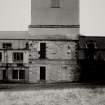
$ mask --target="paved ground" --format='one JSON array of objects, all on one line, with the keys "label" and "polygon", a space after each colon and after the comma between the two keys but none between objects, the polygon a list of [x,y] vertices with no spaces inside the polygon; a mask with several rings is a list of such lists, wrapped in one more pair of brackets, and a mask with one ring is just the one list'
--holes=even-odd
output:
[{"label": "paved ground", "polygon": [[48,84],[50,85],[44,84],[0,84],[0,105],[105,105],[105,85],[99,85],[79,84],[64,83],[63,86],[60,82],[59,84]]}]

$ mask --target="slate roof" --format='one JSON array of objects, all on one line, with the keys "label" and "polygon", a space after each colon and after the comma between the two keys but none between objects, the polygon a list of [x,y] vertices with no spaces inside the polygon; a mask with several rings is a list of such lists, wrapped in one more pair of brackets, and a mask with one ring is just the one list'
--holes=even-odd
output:
[{"label": "slate roof", "polygon": [[86,48],[86,44],[88,41],[92,41],[96,43],[96,48],[99,49],[105,49],[105,37],[99,36],[79,36],[79,48],[82,48],[80,49],[85,48]]}]

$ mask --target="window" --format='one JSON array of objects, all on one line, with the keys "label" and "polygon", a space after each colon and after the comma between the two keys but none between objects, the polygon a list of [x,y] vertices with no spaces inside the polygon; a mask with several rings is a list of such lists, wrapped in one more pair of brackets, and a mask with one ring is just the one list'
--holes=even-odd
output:
[{"label": "window", "polygon": [[18,79],[18,70],[13,70],[12,77],[14,79]]},{"label": "window", "polygon": [[25,70],[19,70],[19,79],[25,79]]},{"label": "window", "polygon": [[26,44],[26,49],[29,49],[29,45],[27,41]]},{"label": "window", "polygon": [[40,59],[45,59],[46,57],[46,43],[40,43]]},{"label": "window", "polygon": [[51,0],[51,8],[60,8],[60,5],[59,0]]},{"label": "window", "polygon": [[2,52],[0,52],[0,62],[2,59]]},{"label": "window", "polygon": [[10,43],[3,43],[3,49],[11,49],[12,48],[12,44]]},{"label": "window", "polygon": [[12,74],[12,78],[15,79],[20,80],[21,79],[25,79],[25,70],[13,70]]},{"label": "window", "polygon": [[21,52],[14,52],[13,55],[13,60],[16,61],[23,61],[23,53]]}]

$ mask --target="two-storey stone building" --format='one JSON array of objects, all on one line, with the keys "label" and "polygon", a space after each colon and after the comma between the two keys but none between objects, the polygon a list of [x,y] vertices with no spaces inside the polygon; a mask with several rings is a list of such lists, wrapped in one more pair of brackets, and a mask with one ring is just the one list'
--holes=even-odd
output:
[{"label": "two-storey stone building", "polygon": [[26,39],[26,38],[28,35],[28,33],[26,32],[17,32],[9,31],[11,32],[6,31],[8,32],[4,31],[6,32],[0,32],[0,80],[2,81],[23,82],[27,82],[28,80],[29,65],[28,62],[29,53],[28,42]]}]

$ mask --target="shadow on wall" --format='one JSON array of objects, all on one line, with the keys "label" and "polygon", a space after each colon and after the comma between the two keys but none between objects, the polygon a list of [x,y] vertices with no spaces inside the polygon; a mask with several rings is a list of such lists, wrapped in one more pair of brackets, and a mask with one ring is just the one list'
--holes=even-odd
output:
[{"label": "shadow on wall", "polygon": [[105,83],[105,61],[98,60],[98,61],[83,60],[81,60],[80,62],[79,60],[80,72],[80,80],[78,81],[82,82],[86,82],[84,83],[88,82],[91,83],[89,82],[101,83]]}]

